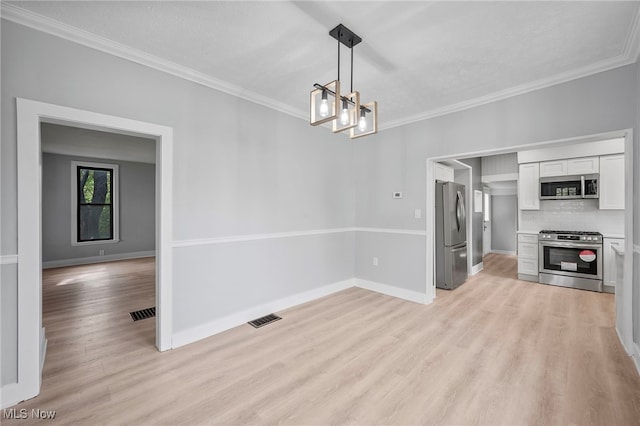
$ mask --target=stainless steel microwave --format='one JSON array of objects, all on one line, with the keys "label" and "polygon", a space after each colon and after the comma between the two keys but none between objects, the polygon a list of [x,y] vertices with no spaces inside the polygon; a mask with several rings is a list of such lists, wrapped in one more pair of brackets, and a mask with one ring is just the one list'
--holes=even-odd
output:
[{"label": "stainless steel microwave", "polygon": [[540,200],[580,199],[589,198],[594,199],[599,197],[598,180],[599,174],[590,174],[586,175],[562,176],[540,178]]}]

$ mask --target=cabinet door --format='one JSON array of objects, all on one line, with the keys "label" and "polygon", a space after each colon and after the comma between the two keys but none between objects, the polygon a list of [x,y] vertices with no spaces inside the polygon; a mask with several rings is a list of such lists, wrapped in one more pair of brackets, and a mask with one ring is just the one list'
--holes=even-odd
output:
[{"label": "cabinet door", "polygon": [[603,259],[603,284],[607,286],[615,287],[617,277],[616,270],[616,254],[612,247],[616,246],[624,249],[624,239],[612,238],[603,238],[603,250],[604,254]]},{"label": "cabinet door", "polygon": [[538,275],[538,264],[537,259],[530,259],[518,257],[518,273],[521,274],[534,275]]},{"label": "cabinet door", "polygon": [[539,247],[538,243],[531,243],[520,242],[518,245],[518,259],[523,258],[534,259],[537,261],[538,257],[538,253]]},{"label": "cabinet door", "polygon": [[539,163],[528,163],[519,165],[518,192],[518,198],[519,208],[522,210],[540,210],[539,189]]},{"label": "cabinet door", "polygon": [[600,158],[599,209],[625,209],[625,165],[624,154],[617,154],[619,155],[601,156]]},{"label": "cabinet door", "polygon": [[562,176],[567,175],[567,160],[558,160],[554,161],[540,162],[540,170],[539,177],[545,177]]},{"label": "cabinet door", "polygon": [[449,182],[454,180],[454,170],[450,167],[439,163],[435,163],[434,175],[436,180],[446,181]]},{"label": "cabinet door", "polygon": [[568,160],[567,165],[567,174],[570,175],[593,174],[599,172],[599,157],[587,157],[585,158],[577,158]]}]

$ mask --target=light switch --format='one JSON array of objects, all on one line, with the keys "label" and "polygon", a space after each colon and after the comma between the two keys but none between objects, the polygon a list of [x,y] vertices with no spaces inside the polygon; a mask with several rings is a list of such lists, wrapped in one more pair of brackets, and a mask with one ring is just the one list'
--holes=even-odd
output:
[{"label": "light switch", "polygon": [[373,258],[372,262],[373,266],[378,266],[379,262],[379,261],[378,257],[373,257]]},{"label": "light switch", "polygon": [[422,214],[421,209],[415,209],[414,212],[414,218],[416,219],[420,219],[422,218]]}]

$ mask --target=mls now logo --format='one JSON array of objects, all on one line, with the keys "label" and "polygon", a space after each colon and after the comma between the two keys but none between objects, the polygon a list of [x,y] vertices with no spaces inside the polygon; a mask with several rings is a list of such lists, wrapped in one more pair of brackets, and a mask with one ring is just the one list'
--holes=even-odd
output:
[{"label": "mls now logo", "polygon": [[36,419],[54,419],[56,415],[56,411],[50,410],[32,409],[30,413],[27,409],[16,409],[14,408],[10,409],[3,409],[3,419],[25,419],[29,418]]}]

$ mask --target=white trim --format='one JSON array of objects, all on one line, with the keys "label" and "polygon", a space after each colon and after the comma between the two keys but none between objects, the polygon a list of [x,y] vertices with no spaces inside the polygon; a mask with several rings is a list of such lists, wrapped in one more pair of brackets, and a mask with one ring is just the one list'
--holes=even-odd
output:
[{"label": "white trim", "polygon": [[0,409],[4,409],[15,405],[24,400],[25,398],[21,397],[21,390],[20,386],[16,383],[10,383],[12,384],[7,384],[0,387]]},{"label": "white trim", "polygon": [[516,251],[512,251],[498,250],[493,249],[489,251],[491,252],[490,253],[500,254],[507,255],[515,255],[517,254]]},{"label": "white trim", "polygon": [[[251,92],[242,87],[211,77],[211,76],[108,39],[21,8],[13,4],[2,2],[0,10],[2,18],[60,38],[74,42],[175,76],[269,108],[303,120],[308,121],[308,113],[257,93]],[[379,130],[385,130],[488,104],[530,92],[635,63],[640,53],[638,30],[638,14],[636,14],[634,22],[631,28],[622,54],[587,66],[507,89],[476,98],[384,123]]]},{"label": "white trim", "polygon": [[142,258],[155,256],[155,250],[145,251],[98,256],[94,256],[81,258],[65,259],[49,261],[43,262],[42,267],[44,269],[56,268],[60,267],[80,265],[117,261],[121,260]]},{"label": "white trim", "polygon": [[425,245],[426,259],[425,266],[426,270],[425,277],[425,291],[428,302],[433,301],[436,297],[435,257],[435,183],[435,161],[428,159],[426,161],[426,199],[425,222],[426,232]]},{"label": "white trim", "polygon": [[385,123],[381,130],[385,130],[406,125],[425,120],[489,104],[538,90],[579,79],[585,77],[635,63],[637,55],[632,55],[633,57],[628,57],[623,54],[616,57],[594,63],[579,69],[558,74],[532,82],[517,86],[465,101],[421,113]]},{"label": "white trim", "polygon": [[13,22],[111,55],[187,80],[272,109],[294,117],[308,121],[308,113],[280,102],[251,91],[243,87],[232,84],[195,70],[134,48],[108,39],[95,34],[24,9],[12,4],[2,2],[1,13],[2,18]]},{"label": "white trim", "polygon": [[176,332],[173,337],[173,347],[177,348],[214,335],[227,330],[244,324],[254,319],[270,313],[281,311],[349,288],[354,287],[354,279],[349,279],[290,296],[247,309],[207,323],[185,330]]},{"label": "white trim", "polygon": [[40,374],[42,374],[43,369],[47,351],[48,341],[46,337],[45,327],[42,327],[42,331],[40,341]]},{"label": "white trim", "polygon": [[402,229],[390,228],[381,228],[359,227],[354,227],[354,231],[360,232],[383,233],[399,234],[408,235],[422,236],[426,236],[426,232],[421,230]]},{"label": "white trim", "polygon": [[377,228],[357,227],[347,227],[343,228],[334,228],[274,233],[239,235],[199,239],[177,240],[172,243],[172,247],[177,248],[207,245],[221,244],[252,241],[269,239],[286,238],[329,234],[349,232],[360,232],[387,233],[405,235],[426,236],[426,231],[405,229]]},{"label": "white trim", "polygon": [[[119,242],[119,213],[120,209],[119,202],[119,165],[111,163],[101,163],[71,160],[70,164],[71,176],[70,183],[71,187],[70,191],[71,197],[70,215],[71,221],[71,246],[81,246],[101,244],[110,244]],[[77,167],[90,168],[103,168],[112,170],[112,186],[111,190],[112,202],[112,206],[113,238],[108,240],[88,241],[78,241],[78,178]]]},{"label": "white trim", "polygon": [[482,183],[500,182],[518,180],[520,174],[516,173],[503,173],[505,174],[486,175],[482,175],[481,179]]},{"label": "white trim", "polygon": [[381,283],[355,278],[355,285],[356,287],[372,291],[390,296],[409,301],[421,304],[427,304],[431,303],[426,294]]},{"label": "white trim", "polygon": [[[625,228],[625,252],[629,253],[633,250],[634,220],[634,192],[636,189],[634,186],[634,151],[633,130],[629,129],[624,136],[625,140],[624,144],[625,164],[625,205],[631,207],[624,210],[625,214],[624,222]],[[625,340],[626,346],[630,350],[633,346],[633,296],[634,292],[633,287],[633,256],[625,256],[623,266],[622,298],[618,298],[617,289],[615,298],[616,304],[621,303],[622,307],[621,314],[622,336]]]},{"label": "white trim", "polygon": [[17,264],[18,262],[18,256],[17,254],[13,254],[11,255],[4,255],[0,256],[0,265]]},{"label": "white trim", "polygon": [[172,326],[172,189],[172,157],[173,129],[165,126],[35,101],[17,98],[17,148],[18,232],[18,342],[18,382],[17,399],[22,400],[36,396],[40,392],[41,380],[40,368],[42,292],[41,190],[41,155],[40,122],[54,122],[72,126],[126,134],[143,135],[156,141],[156,250],[157,254],[156,293],[156,346],[163,351],[171,348]]},{"label": "white trim", "polygon": [[207,245],[252,241],[269,239],[284,238],[318,235],[348,232],[352,232],[356,229],[351,227],[352,228],[341,228],[323,229],[303,231],[298,231],[274,233],[241,235],[200,239],[178,240],[173,242],[172,246],[176,248]]},{"label": "white trim", "polygon": [[483,270],[483,262],[481,262],[477,264],[472,266],[470,275],[472,276],[475,275]]},{"label": "white trim", "polygon": [[634,17],[623,51],[623,56],[637,61],[640,56],[640,9]]}]

